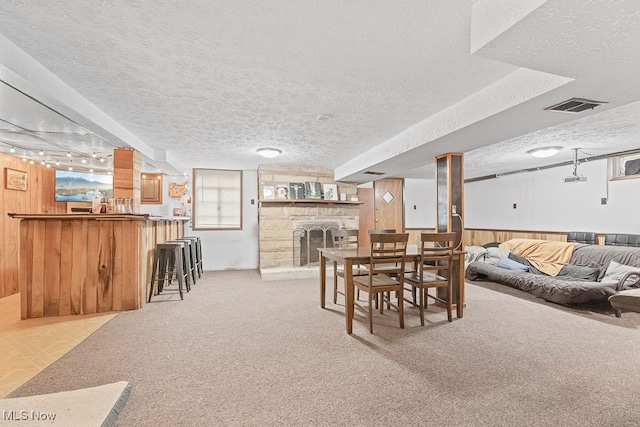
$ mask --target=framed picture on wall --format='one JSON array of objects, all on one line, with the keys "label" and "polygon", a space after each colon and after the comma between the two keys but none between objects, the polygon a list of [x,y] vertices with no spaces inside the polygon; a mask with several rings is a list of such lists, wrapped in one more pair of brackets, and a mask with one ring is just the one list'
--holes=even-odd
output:
[{"label": "framed picture on wall", "polygon": [[5,187],[6,189],[23,191],[27,191],[27,187],[28,173],[26,172],[13,169],[9,168],[5,168]]},{"label": "framed picture on wall", "polygon": [[323,184],[323,189],[324,199],[327,200],[338,200],[338,193],[337,184]]}]

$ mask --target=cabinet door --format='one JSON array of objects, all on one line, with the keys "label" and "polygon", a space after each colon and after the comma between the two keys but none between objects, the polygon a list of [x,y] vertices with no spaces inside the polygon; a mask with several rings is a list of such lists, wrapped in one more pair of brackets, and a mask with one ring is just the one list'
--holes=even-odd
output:
[{"label": "cabinet door", "polygon": [[141,204],[162,204],[163,175],[154,173],[143,173],[141,177]]}]

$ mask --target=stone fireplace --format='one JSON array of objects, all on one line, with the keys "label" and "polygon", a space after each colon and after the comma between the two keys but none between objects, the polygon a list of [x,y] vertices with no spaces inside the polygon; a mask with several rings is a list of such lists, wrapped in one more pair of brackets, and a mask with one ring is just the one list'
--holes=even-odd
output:
[{"label": "stone fireplace", "polygon": [[[260,275],[265,280],[318,277],[318,248],[331,245],[331,230],[346,228],[357,229],[359,225],[359,203],[345,201],[269,199],[260,201],[259,216]],[[315,170],[291,168],[273,168],[265,169],[261,167],[259,171],[260,187],[261,195],[263,185],[272,186],[282,183],[312,181],[324,183],[333,183],[331,170]],[[356,193],[356,185],[346,184],[338,184],[339,192],[347,194],[347,200]]]}]

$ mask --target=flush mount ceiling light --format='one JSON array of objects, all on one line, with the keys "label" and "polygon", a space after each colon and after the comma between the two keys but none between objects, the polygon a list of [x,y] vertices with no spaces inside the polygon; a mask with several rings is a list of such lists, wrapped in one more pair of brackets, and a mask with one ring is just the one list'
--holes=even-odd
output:
[{"label": "flush mount ceiling light", "polygon": [[276,157],[282,153],[282,151],[278,149],[272,148],[260,148],[256,150],[258,154],[266,158],[272,158]]},{"label": "flush mount ceiling light", "polygon": [[542,158],[550,157],[558,153],[558,152],[563,148],[558,146],[555,146],[551,147],[544,147],[533,149],[528,151],[528,153],[535,157]]}]

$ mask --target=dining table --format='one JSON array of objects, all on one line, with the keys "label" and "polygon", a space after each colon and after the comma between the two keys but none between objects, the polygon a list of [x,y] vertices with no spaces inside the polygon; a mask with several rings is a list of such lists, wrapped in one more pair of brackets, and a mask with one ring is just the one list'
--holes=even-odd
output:
[{"label": "dining table", "polygon": [[[346,332],[351,335],[353,328],[354,304],[354,299],[353,266],[360,264],[368,264],[371,256],[371,246],[354,248],[336,248],[332,247],[318,248],[319,254],[320,307],[324,310],[326,297],[327,260],[343,265],[344,269],[345,297],[345,310]],[[463,318],[464,294],[464,278],[459,276],[459,280],[454,280],[453,286],[457,286],[457,292],[453,291],[457,296],[455,305],[456,309],[456,314],[458,318]],[[407,264],[413,264],[416,269],[421,261],[421,254],[416,246],[408,246],[405,260]],[[464,251],[456,250],[453,255],[458,262],[458,272],[464,272]]]}]

